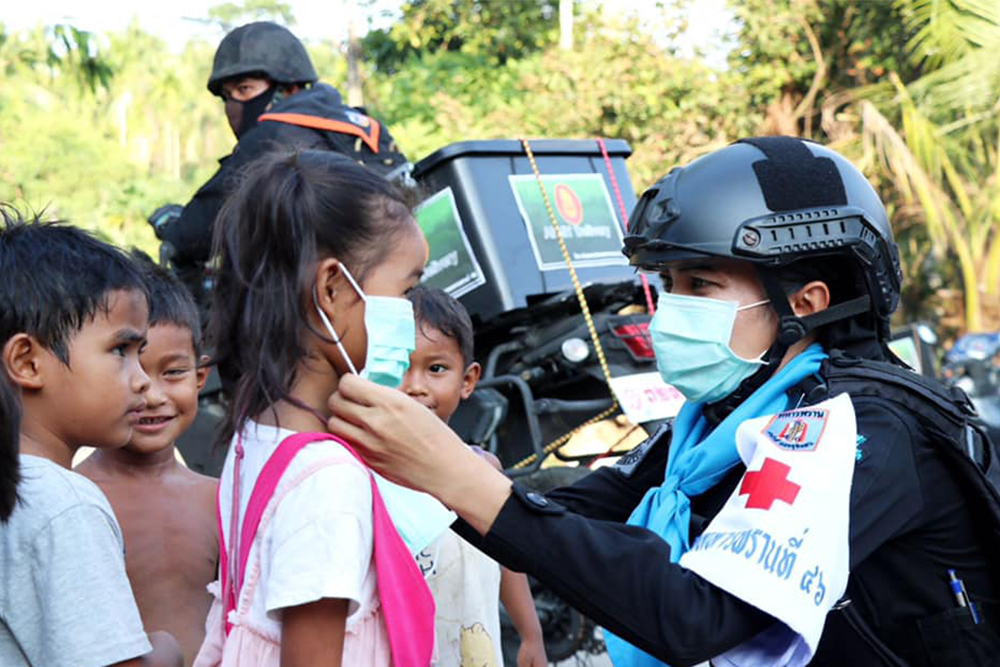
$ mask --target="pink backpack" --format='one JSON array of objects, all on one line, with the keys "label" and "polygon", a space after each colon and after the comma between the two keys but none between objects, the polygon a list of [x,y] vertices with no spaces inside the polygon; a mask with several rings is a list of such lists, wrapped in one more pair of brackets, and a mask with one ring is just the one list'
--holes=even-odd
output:
[{"label": "pink backpack", "polygon": [[[394,667],[427,667],[431,659],[434,641],[434,618],[435,610],[433,598],[414,558],[398,533],[385,506],[374,478],[369,474],[373,504],[373,538],[378,590]],[[251,547],[262,516],[282,475],[296,454],[305,446],[316,441],[329,440],[339,444],[364,465],[363,461],[345,441],[328,433],[298,433],[283,440],[265,464],[252,491],[239,535],[239,566],[236,571],[237,581],[230,581],[230,554],[225,544],[219,511],[220,566],[224,627],[227,635],[231,627],[228,621],[229,612],[236,608],[238,593],[242,586]],[[238,466],[242,451],[238,451],[236,461]]]}]

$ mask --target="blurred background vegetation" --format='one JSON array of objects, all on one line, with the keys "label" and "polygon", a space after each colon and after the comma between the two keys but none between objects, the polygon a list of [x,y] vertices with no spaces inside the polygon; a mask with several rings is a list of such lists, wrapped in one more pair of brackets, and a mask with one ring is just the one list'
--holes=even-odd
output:
[{"label": "blurred background vegetation", "polygon": [[[639,15],[587,0],[407,0],[390,26],[352,34],[351,40],[307,43],[321,78],[343,90],[390,126],[401,147],[414,162],[447,143],[466,139],[509,137],[616,137],[628,140],[635,152],[628,164],[637,191],[673,167],[748,134],[795,134],[828,143],[855,160],[885,197],[902,251],[907,283],[899,320],[926,319],[947,331],[1000,329],[1000,57],[1000,2],[989,0],[733,0],[725,53],[681,46],[678,39],[699,3],[693,0],[660,0]],[[0,25],[0,199],[13,201],[96,230],[113,241],[155,251],[156,242],[143,220],[160,203],[186,201],[234,144],[219,101],[204,89],[216,43],[194,38],[178,50],[134,24],[121,31],[93,35],[66,24],[13,32]],[[278,0],[248,0],[209,8],[205,20],[226,28],[264,17],[295,27],[292,9]]]}]

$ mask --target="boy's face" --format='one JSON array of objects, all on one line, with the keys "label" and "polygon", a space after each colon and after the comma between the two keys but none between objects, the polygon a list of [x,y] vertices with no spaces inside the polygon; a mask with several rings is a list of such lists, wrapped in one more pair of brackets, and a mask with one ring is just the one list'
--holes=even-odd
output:
[{"label": "boy's face", "polygon": [[117,290],[108,295],[107,312],[100,309],[70,338],[68,346],[68,367],[51,352],[44,353],[42,364],[44,405],[41,409],[47,413],[36,418],[69,446],[88,445],[101,448],[117,448],[127,443],[146,403],[144,397],[149,381],[139,362],[139,351],[145,341],[148,319],[148,308],[145,296],[137,290]]},{"label": "boy's face", "polygon": [[140,354],[140,361],[151,382],[146,393],[146,406],[133,430],[132,437],[125,449],[140,454],[151,454],[171,446],[189,428],[197,413],[198,393],[207,378],[208,368],[199,369],[191,332],[187,327],[173,324],[159,324],[149,328],[147,344]]},{"label": "boy's face", "polygon": [[419,322],[416,328],[416,347],[410,358],[410,365],[400,388],[404,392],[433,411],[443,421],[448,421],[461,400],[470,396],[480,375],[480,365],[474,362],[466,367],[458,342],[435,329],[421,326]]}]

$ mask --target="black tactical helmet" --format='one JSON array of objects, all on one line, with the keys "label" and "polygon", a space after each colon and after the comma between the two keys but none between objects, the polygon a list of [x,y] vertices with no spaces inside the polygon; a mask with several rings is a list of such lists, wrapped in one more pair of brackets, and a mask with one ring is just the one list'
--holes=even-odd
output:
[{"label": "black tactical helmet", "polygon": [[[870,311],[875,317],[880,338],[888,333],[889,318],[898,303],[901,278],[897,249],[884,207],[874,189],[860,171],[841,155],[816,143],[792,137],[763,137],[742,140],[673,170],[643,194],[630,218],[631,234],[625,238],[624,252],[632,265],[648,270],[660,270],[665,262],[708,256],[732,258],[755,263],[773,305],[781,319],[778,342],[786,347],[819,326]],[[794,316],[778,281],[779,268],[806,258],[839,255],[849,260],[844,271],[854,271],[867,292],[804,319]]]},{"label": "black tactical helmet", "polygon": [[260,72],[276,83],[315,83],[318,78],[305,47],[288,29],[271,22],[254,22],[236,28],[224,37],[215,53],[212,72],[208,82],[208,88],[214,95],[221,96],[221,85],[224,80],[237,76]]}]

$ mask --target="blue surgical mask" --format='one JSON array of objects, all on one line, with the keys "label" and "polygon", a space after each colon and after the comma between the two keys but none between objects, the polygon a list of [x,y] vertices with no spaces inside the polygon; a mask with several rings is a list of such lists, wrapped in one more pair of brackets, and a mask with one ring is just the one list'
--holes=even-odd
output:
[{"label": "blue surgical mask", "polygon": [[665,382],[673,386],[691,402],[711,403],[720,400],[735,391],[739,384],[766,363],[760,359],[744,359],[736,355],[729,346],[737,312],[767,304],[765,300],[742,306],[735,302],[661,292],[656,312],[650,323],[650,331],[659,372]]},{"label": "blue surgical mask", "polygon": [[[399,386],[409,366],[410,356],[415,348],[415,324],[412,303],[404,298],[366,295],[345,266],[341,263],[340,267],[349,282],[365,303],[364,321],[367,338],[366,360],[360,376],[387,387],[394,388]],[[328,318],[317,302],[316,307],[320,318],[352,373],[359,374]]]},{"label": "blue surgical mask", "polygon": [[[365,327],[368,340],[365,365],[359,376],[394,389],[400,385],[409,365],[410,355],[415,347],[415,326],[412,305],[408,299],[365,295],[347,268],[341,265],[345,277],[365,302]],[[417,554],[447,529],[457,516],[431,495],[401,486],[373,473],[383,499],[398,532],[413,554]],[[358,373],[327,316],[317,303],[317,311],[329,334],[334,341],[352,373]]]}]

